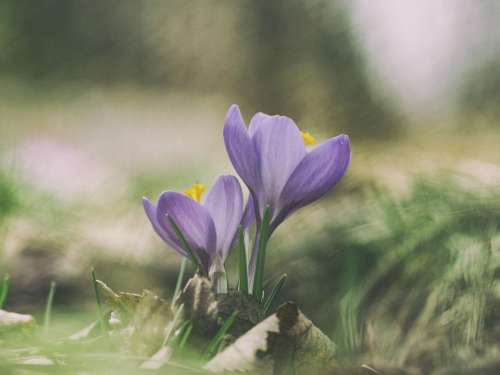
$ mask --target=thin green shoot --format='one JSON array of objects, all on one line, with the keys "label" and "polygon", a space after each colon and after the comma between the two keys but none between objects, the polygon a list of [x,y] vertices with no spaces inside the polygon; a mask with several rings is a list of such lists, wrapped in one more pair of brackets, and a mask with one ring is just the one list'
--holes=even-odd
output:
[{"label": "thin green shoot", "polygon": [[211,357],[216,354],[221,343],[224,337],[227,333],[234,323],[240,310],[235,310],[224,322],[223,324],[209,344],[206,351],[209,357]]},{"label": "thin green shoot", "polygon": [[53,280],[50,285],[44,316],[44,323],[43,325],[45,334],[48,334],[51,321],[52,309],[54,296],[56,288],[56,284]]},{"label": "thin green shoot", "polygon": [[239,255],[239,289],[244,295],[248,295],[248,281],[247,264],[247,260],[245,244],[244,237],[244,230],[242,226],[240,226],[238,235]]},{"label": "thin green shoot", "polygon": [[0,309],[2,309],[7,299],[10,288],[10,276],[8,273],[4,275],[2,283],[2,287],[0,291]]},{"label": "thin green shoot", "polygon": [[180,343],[184,337],[188,328],[188,326],[192,324],[191,320],[184,320],[176,330],[174,326],[175,331],[173,331],[173,336],[171,332],[170,338],[164,343],[168,346],[172,348],[178,348],[180,347]]},{"label": "thin green shoot", "polygon": [[193,325],[191,321],[188,321],[188,323],[185,328],[182,334],[178,347],[182,350],[185,346],[187,341],[191,334],[193,327]]},{"label": "thin green shoot", "polygon": [[263,281],[265,264],[266,250],[267,243],[269,235],[270,209],[268,205],[264,211],[263,219],[260,228],[258,248],[258,252],[256,261],[255,278],[254,276],[253,294],[257,301],[262,302],[263,288]]},{"label": "thin green shoot", "polygon": [[188,259],[183,257],[181,263],[179,272],[172,300],[171,306],[173,309],[177,296],[179,295],[182,284],[184,277],[186,266],[187,260]]},{"label": "thin green shoot", "polygon": [[277,296],[281,290],[287,278],[287,274],[283,274],[275,285],[266,301],[264,305],[264,316],[267,316],[270,312],[274,302]]},{"label": "thin green shoot", "polygon": [[189,257],[192,262],[199,270],[203,270],[203,268],[199,260],[194,254],[194,253],[182,232],[179,228],[178,226],[173,219],[169,216],[168,215],[168,219],[177,237],[177,238],[181,243],[183,249],[187,252]]},{"label": "thin green shoot", "polygon": [[95,273],[95,269],[92,269],[91,274],[92,282],[95,294],[98,316],[102,333],[105,336],[107,336],[107,331],[102,306],[100,295],[97,284],[96,274]]},{"label": "thin green shoot", "polygon": [[165,337],[162,346],[167,346],[171,338],[175,328],[179,319],[182,314],[184,308],[184,304],[181,304],[175,312],[173,320],[169,323],[167,327]]}]

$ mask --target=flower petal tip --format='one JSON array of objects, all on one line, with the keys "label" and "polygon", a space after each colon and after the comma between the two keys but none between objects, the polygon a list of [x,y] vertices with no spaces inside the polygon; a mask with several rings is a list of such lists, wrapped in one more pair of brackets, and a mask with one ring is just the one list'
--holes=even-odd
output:
[{"label": "flower petal tip", "polygon": [[343,134],[339,136],[340,138],[339,142],[342,147],[343,145],[346,149],[346,153],[350,154],[349,155],[347,162],[347,164],[349,164],[352,157],[351,145],[349,136],[344,134]]},{"label": "flower petal tip", "polygon": [[232,104],[229,108],[227,112],[225,122],[227,123],[232,121],[230,120],[239,120],[239,118],[242,118],[241,112],[239,106],[236,104]]},{"label": "flower petal tip", "polygon": [[144,197],[142,199],[143,207],[149,218],[150,215],[150,219],[156,216],[156,207],[148,198]]},{"label": "flower petal tip", "polygon": [[234,103],[235,104],[231,104],[228,110],[228,112],[231,112],[236,110],[239,111],[240,109],[239,110],[239,105]]}]

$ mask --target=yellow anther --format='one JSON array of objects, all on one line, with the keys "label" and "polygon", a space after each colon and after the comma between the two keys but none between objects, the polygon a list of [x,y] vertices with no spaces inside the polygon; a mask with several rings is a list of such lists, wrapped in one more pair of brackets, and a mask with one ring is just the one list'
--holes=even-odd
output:
[{"label": "yellow anther", "polygon": [[308,146],[314,145],[317,143],[316,140],[309,132],[301,131],[301,132],[303,139],[305,145]]},{"label": "yellow anther", "polygon": [[185,195],[191,198],[195,201],[199,203],[201,202],[202,195],[205,190],[205,185],[198,183],[196,183],[190,188],[184,191]]}]

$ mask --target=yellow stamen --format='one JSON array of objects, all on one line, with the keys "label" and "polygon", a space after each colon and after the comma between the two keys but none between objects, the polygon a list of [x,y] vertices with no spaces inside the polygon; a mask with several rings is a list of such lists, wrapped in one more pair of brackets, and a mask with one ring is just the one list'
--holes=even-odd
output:
[{"label": "yellow stamen", "polygon": [[196,183],[190,188],[184,191],[185,195],[191,198],[195,201],[199,203],[201,202],[202,195],[205,190],[205,185],[198,183]]},{"label": "yellow stamen", "polygon": [[316,140],[309,132],[305,131],[301,131],[301,132],[303,139],[305,145],[308,146],[314,145],[317,143]]}]

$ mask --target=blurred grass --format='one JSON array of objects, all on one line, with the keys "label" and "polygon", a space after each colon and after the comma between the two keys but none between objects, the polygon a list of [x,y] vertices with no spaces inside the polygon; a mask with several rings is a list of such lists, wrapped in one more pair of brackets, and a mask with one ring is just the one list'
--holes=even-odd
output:
[{"label": "blurred grass", "polygon": [[451,364],[466,366],[468,361],[494,359],[499,349],[500,295],[499,290],[500,260],[500,194],[496,189],[486,192],[471,191],[459,186],[450,178],[427,178],[415,180],[408,196],[403,199],[394,199],[388,191],[377,189],[368,192],[368,197],[350,198],[354,206],[348,219],[333,223],[325,222],[325,227],[315,236],[305,238],[285,254],[276,255],[275,260],[286,257],[287,266],[282,265],[291,276],[287,289],[287,297],[300,302],[306,312],[335,339],[344,358],[367,358],[422,368],[429,373],[439,367]]},{"label": "blurred grass", "polygon": [[[495,337],[500,331],[500,293],[498,279],[500,272],[500,192],[494,187],[479,189],[462,175],[443,173],[415,178],[405,195],[358,176],[348,178],[336,193],[291,220],[272,242],[268,277],[285,271],[290,276],[279,300],[291,299],[297,302],[308,316],[334,339],[339,348],[339,359],[347,362],[361,359],[424,368],[427,373],[451,364],[466,366],[469,361],[479,361],[494,358],[499,349]],[[119,289],[138,291],[144,287],[154,287],[159,293],[170,295],[175,281],[176,263],[164,262],[155,257],[141,266],[99,253],[107,250],[101,247],[97,253],[91,250],[89,256],[100,265],[104,275]],[[71,333],[63,327],[79,328],[96,317],[87,304],[91,301],[86,270],[81,270],[69,281],[62,276],[64,268],[52,268],[51,275],[60,279],[54,305],[53,330],[61,335]],[[27,187],[4,174],[1,189],[6,190],[3,214],[15,221],[18,216],[30,215],[47,196]],[[73,218],[75,226],[93,212],[74,216],[73,209],[84,206],[67,204],[57,206],[58,239],[56,257],[65,257],[68,243],[83,240],[66,238],[68,223],[63,218]],[[137,179],[129,186],[133,195],[142,191],[153,194],[164,181],[154,177]],[[22,282],[22,275],[14,278],[12,298],[23,291],[14,284]],[[97,212],[99,216],[117,212],[117,207],[106,207]],[[42,296],[37,300],[44,301],[49,283],[46,274]],[[168,250],[160,249],[161,258],[171,259]],[[49,206],[45,205],[34,217],[40,219]],[[43,255],[50,250],[51,241],[40,249]],[[127,200],[121,204],[137,206],[139,202]],[[48,231],[50,221],[37,224]],[[25,337],[23,344],[30,345],[30,336]],[[20,265],[9,258],[11,267]],[[134,215],[143,215],[136,206]],[[74,349],[77,357],[82,349]],[[230,283],[237,279],[230,274]],[[43,263],[35,263],[36,267],[43,267]],[[82,262],[80,268],[90,263]]]}]

